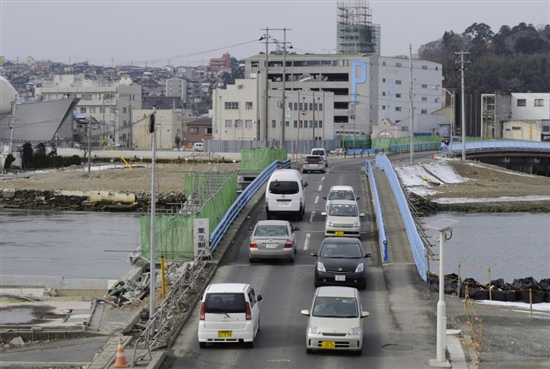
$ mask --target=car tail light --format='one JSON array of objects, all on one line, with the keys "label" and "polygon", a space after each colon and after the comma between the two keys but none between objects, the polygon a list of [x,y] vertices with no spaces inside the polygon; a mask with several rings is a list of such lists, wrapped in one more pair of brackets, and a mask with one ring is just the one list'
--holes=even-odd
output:
[{"label": "car tail light", "polygon": [[204,309],[205,303],[203,302],[201,303],[200,314],[200,320],[205,320],[205,307]]},{"label": "car tail light", "polygon": [[251,316],[251,311],[249,302],[246,302],[246,320],[250,320],[252,319]]},{"label": "car tail light", "polygon": [[250,243],[250,248],[256,248],[257,250],[257,245],[255,241],[256,240],[252,240]]},{"label": "car tail light", "polygon": [[285,249],[288,248],[292,248],[292,242],[290,240],[286,240],[284,247]]},{"label": "car tail light", "polygon": [[265,206],[268,207],[269,205],[269,203],[266,199]]}]

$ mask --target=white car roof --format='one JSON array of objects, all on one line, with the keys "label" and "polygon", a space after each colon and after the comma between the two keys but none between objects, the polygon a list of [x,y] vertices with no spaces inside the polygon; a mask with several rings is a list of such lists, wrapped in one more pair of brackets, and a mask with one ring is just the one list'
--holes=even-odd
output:
[{"label": "white car roof", "polygon": [[212,284],[207,287],[206,292],[245,292],[248,285],[249,284],[241,283],[219,283],[215,284]]},{"label": "white car roof", "polygon": [[357,205],[356,201],[354,200],[344,200],[338,199],[336,200],[331,200],[331,205]]},{"label": "white car roof", "polygon": [[340,297],[355,298],[358,294],[357,289],[352,287],[336,286],[324,286],[318,288],[316,292],[316,296],[323,297]]},{"label": "white car roof", "polygon": [[348,191],[354,191],[352,186],[342,185],[335,185],[337,186],[332,186],[329,192],[336,191],[343,191],[341,190]]},{"label": "white car roof", "polygon": [[286,226],[289,222],[284,220],[261,220],[256,223],[256,226],[261,225],[282,225]]}]

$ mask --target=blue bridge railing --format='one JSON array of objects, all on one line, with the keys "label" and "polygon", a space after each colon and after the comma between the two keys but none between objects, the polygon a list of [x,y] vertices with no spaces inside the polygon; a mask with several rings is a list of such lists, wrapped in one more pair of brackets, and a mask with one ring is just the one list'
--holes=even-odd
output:
[{"label": "blue bridge railing", "polygon": [[381,207],[380,200],[375,179],[373,171],[371,161],[366,159],[365,164],[365,170],[369,178],[369,182],[376,215],[377,222],[378,226],[379,242],[382,252],[383,262],[389,262],[388,251],[388,244],[386,236],[385,229],[384,219]]},{"label": "blue bridge railing", "polygon": [[238,197],[225,214],[220,222],[210,235],[210,246],[212,251],[214,251],[229,228],[239,214],[246,206],[252,198],[268,179],[275,170],[280,167],[286,168],[290,168],[291,163],[290,159],[285,161],[275,161],[263,171],[259,174],[257,178],[248,185]]}]

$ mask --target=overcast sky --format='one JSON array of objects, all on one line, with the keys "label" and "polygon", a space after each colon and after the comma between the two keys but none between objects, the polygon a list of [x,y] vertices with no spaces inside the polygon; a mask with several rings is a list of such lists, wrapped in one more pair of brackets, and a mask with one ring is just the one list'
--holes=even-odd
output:
[{"label": "overcast sky", "polygon": [[[177,66],[207,64],[209,59],[227,53],[239,60],[265,51],[265,44],[257,40],[265,33],[264,28],[278,29],[287,28],[286,37],[297,53],[334,53],[336,48],[337,0],[251,0],[247,1],[227,0],[173,0],[169,1],[111,0],[0,0],[0,55],[9,60],[23,60],[30,55],[36,60],[48,60],[70,63],[87,61],[92,64],[109,66],[123,64],[162,66],[169,64]],[[421,45],[441,38],[445,31],[460,33],[475,22],[488,24],[496,34],[502,25],[515,26],[522,22],[536,26],[550,24],[550,0],[378,0],[369,2],[373,23],[381,25],[381,56],[409,55],[409,44],[415,54]],[[283,31],[272,30],[269,35],[283,41]]]}]

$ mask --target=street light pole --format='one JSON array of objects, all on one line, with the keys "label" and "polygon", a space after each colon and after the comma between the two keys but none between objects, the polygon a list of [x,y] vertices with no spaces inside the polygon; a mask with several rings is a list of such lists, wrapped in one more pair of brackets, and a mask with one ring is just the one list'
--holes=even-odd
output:
[{"label": "street light pole", "polygon": [[285,147],[285,116],[286,92],[285,88],[286,76],[286,45],[287,43],[286,38],[286,34],[287,28],[283,28],[283,61],[282,94],[282,101],[281,134],[281,140],[280,147],[284,149]]},{"label": "street light pole", "polygon": [[265,35],[260,38],[260,41],[265,39],[266,51],[265,50],[266,56],[265,75],[265,89],[264,102],[265,108],[264,106],[265,111],[264,126],[264,132],[263,136],[264,146],[266,149],[268,145],[268,119],[269,109],[268,102],[269,104],[268,97],[268,87],[269,83],[268,72],[269,66],[268,68],[269,60],[268,56],[269,52],[268,50],[269,36],[269,28],[265,27]]}]

